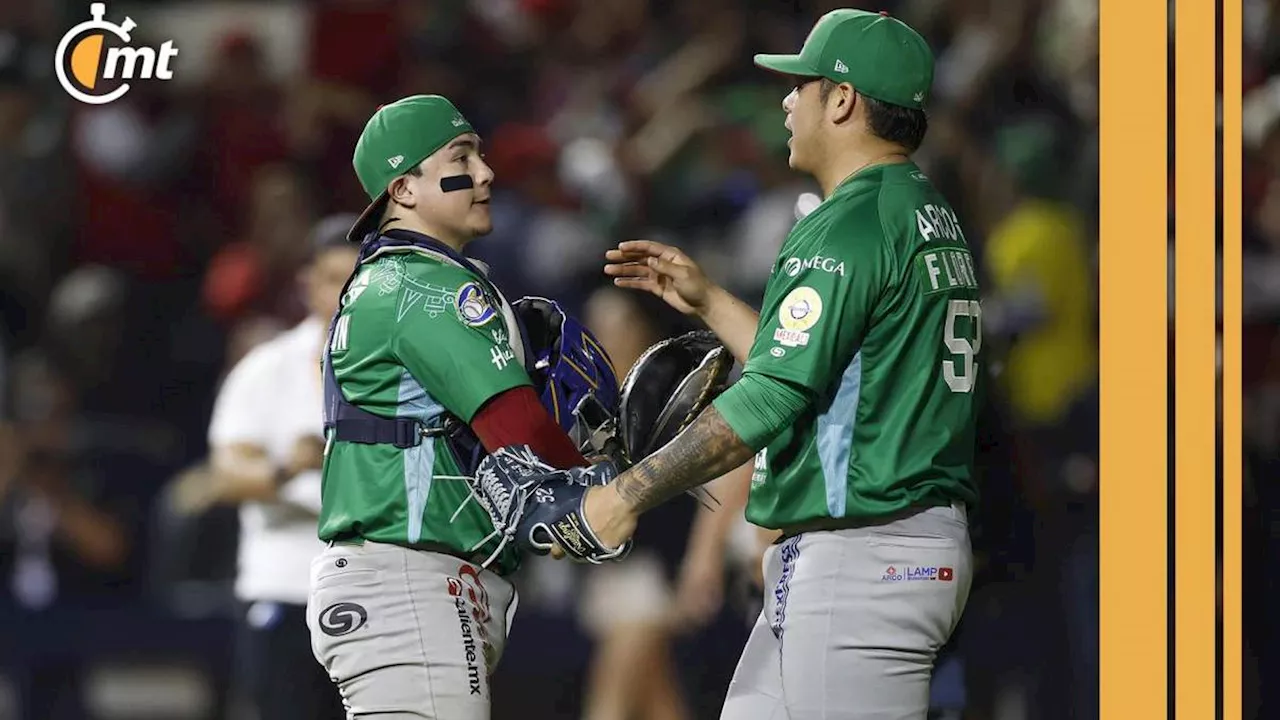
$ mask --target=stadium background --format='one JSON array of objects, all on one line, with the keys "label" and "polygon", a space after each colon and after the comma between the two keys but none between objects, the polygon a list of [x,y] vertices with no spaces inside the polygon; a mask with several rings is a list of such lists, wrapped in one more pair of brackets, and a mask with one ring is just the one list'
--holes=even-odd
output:
[{"label": "stadium background", "polygon": [[[758,300],[775,251],[811,184],[787,170],[780,101],[788,88],[750,65],[752,52],[793,52],[817,16],[837,3],[760,0],[315,0],[311,2],[137,2],[108,4],[108,19],[133,16],[141,42],[173,39],[180,52],[171,83],[140,83],[121,101],[93,108],[72,101],[51,77],[53,49],[64,30],[87,18],[87,2],[29,0],[0,3],[0,718],[28,718],[245,718],[230,680],[235,508],[192,510],[183,489],[198,483],[208,418],[219,380],[247,349],[302,317],[294,278],[305,237],[322,217],[364,207],[349,160],[355,136],[376,104],[407,94],[436,91],[453,99],[482,133],[495,172],[494,233],[472,246],[509,293],[552,295],[579,313],[600,288],[602,251],[620,239],[649,236],[686,247],[720,283]],[[1096,419],[1097,7],[1092,0],[883,0],[840,4],[896,13],[922,31],[939,56],[930,131],[918,160],[954,203],[985,275],[984,352],[995,389],[981,431],[982,504],[974,528],[980,568],[965,619],[934,685],[939,717],[1080,719],[1096,715]],[[1279,556],[1274,479],[1280,451],[1276,252],[1280,244],[1280,3],[1246,1],[1246,394],[1247,560]],[[521,611],[495,685],[495,717],[577,717],[591,644],[568,597],[586,570],[533,562],[521,577]],[[739,563],[726,562],[725,605],[711,622],[679,634],[675,649],[687,696],[702,717],[714,717],[759,592]],[[1246,612],[1248,646],[1276,646],[1262,601]],[[662,333],[678,327],[649,303],[641,305]],[[680,529],[681,508],[650,521]],[[1246,676],[1266,676],[1250,659]]]}]

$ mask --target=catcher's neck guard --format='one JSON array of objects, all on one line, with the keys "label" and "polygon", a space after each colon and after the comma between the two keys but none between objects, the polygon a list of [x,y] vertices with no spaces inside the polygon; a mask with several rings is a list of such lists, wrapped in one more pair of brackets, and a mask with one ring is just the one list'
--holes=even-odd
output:
[{"label": "catcher's neck guard", "polygon": [[586,327],[569,315],[554,301],[539,297],[524,297],[512,304],[525,330],[531,355],[526,365],[544,406],[585,456],[606,454],[608,441],[616,428],[619,397],[618,381],[610,359],[600,343]]}]

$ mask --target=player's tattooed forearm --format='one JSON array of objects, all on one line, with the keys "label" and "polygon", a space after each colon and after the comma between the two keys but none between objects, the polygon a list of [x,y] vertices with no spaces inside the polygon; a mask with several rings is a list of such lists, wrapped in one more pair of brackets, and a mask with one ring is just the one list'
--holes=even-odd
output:
[{"label": "player's tattooed forearm", "polygon": [[710,407],[699,416],[690,427],[673,441],[620,476],[617,481],[617,491],[636,512],[644,512],[684,492],[716,478],[742,465],[754,455],[754,451],[745,444],[714,407]]}]

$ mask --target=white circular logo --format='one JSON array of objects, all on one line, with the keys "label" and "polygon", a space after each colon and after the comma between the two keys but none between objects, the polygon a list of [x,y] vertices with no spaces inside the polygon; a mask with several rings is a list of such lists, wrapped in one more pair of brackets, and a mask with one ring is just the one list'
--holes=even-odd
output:
[{"label": "white circular logo", "polygon": [[784,356],[786,352],[784,348],[780,347],[773,347],[770,352],[772,356],[776,358],[780,358]]},{"label": "white circular logo", "polygon": [[802,267],[802,261],[798,258],[793,257],[788,259],[784,262],[783,269],[785,274],[791,277],[796,277],[799,273]]},{"label": "white circular logo", "polygon": [[779,313],[779,322],[784,329],[795,331],[807,331],[817,323],[821,315],[823,307],[822,300],[816,290],[807,286],[801,286],[791,291],[782,301]]}]

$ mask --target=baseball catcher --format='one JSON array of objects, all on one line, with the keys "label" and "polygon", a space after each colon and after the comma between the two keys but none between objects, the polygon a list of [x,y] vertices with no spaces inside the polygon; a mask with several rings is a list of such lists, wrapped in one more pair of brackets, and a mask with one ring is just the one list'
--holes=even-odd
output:
[{"label": "baseball catcher", "polygon": [[[573,525],[586,488],[600,486],[641,452],[619,436],[618,408],[626,403],[609,359],[594,337],[550,299],[507,300],[483,266],[462,253],[469,243],[493,229],[489,206],[494,175],[480,152],[480,138],[460,111],[443,96],[410,96],[376,110],[354,148],[353,166],[371,201],[346,236],[359,247],[355,267],[344,285],[324,346],[322,368],[325,443],[318,536],[327,546],[312,563],[307,615],[314,655],[339,688],[351,715],[486,720],[490,712],[489,678],[503,652],[516,600],[511,578],[526,551],[546,553],[553,545],[573,548],[581,558],[603,561],[625,556],[629,543],[601,544],[584,524]],[[663,434],[679,430],[688,413],[679,409],[662,419]]]},{"label": "baseball catcher", "polygon": [[[493,228],[489,207],[493,174],[480,152],[480,138],[460,111],[443,96],[408,96],[376,110],[356,145],[352,164],[372,202],[346,235],[359,251],[329,327],[322,360],[325,438],[318,537],[327,544],[312,565],[307,615],[313,653],[340,690],[350,715],[485,720],[490,712],[489,677],[502,655],[516,602],[510,578],[522,559],[511,522],[496,527],[492,518],[517,518],[526,498],[547,496],[528,481],[505,490],[496,480],[519,470],[524,476],[575,467],[574,483],[592,482],[602,471],[582,471],[612,433],[619,399],[618,382],[608,358],[591,336],[552,301],[534,298],[509,303],[482,265],[462,253],[468,244]],[[494,458],[482,474],[481,460],[508,445],[526,449],[514,459]]]}]

